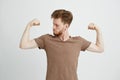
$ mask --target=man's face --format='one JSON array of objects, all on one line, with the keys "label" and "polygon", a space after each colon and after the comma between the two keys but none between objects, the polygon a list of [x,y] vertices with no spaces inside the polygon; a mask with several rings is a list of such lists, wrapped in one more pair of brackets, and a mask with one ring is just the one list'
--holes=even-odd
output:
[{"label": "man's face", "polygon": [[61,36],[59,35],[64,34],[65,31],[67,27],[67,24],[64,24],[61,20],[60,18],[56,19],[53,19],[53,34],[56,36]]}]

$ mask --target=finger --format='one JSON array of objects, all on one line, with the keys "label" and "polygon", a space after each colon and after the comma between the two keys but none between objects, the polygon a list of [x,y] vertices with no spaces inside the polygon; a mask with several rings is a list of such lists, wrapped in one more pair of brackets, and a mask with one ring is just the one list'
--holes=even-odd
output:
[{"label": "finger", "polygon": [[33,25],[40,25],[40,23],[33,23]]},{"label": "finger", "polygon": [[34,20],[33,23],[33,25],[40,25],[40,21],[38,20]]},{"label": "finger", "polygon": [[94,26],[88,26],[88,29],[94,29]]}]

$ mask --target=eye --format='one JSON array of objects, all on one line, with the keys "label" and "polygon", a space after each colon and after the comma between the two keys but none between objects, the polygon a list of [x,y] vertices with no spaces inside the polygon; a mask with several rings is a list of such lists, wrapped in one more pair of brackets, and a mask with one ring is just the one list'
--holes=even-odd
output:
[{"label": "eye", "polygon": [[60,26],[56,24],[56,27]]},{"label": "eye", "polygon": [[59,25],[54,23],[52,24],[56,27],[59,27]]},{"label": "eye", "polygon": [[59,25],[57,24],[54,26],[59,27]]}]

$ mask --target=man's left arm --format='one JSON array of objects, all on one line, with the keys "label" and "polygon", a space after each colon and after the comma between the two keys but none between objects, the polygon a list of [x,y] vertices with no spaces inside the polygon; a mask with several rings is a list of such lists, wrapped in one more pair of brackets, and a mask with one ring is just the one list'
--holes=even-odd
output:
[{"label": "man's left arm", "polygon": [[104,45],[102,37],[102,34],[100,28],[96,25],[92,23],[91,22],[88,26],[88,29],[93,30],[97,31],[96,32],[96,43],[91,43],[87,49],[87,51],[89,51],[101,53],[104,51]]}]

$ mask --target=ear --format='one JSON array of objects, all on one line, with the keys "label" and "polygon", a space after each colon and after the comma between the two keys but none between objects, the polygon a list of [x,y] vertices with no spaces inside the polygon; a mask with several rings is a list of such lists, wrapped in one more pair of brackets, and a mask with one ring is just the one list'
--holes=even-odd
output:
[{"label": "ear", "polygon": [[69,28],[69,25],[67,24],[64,25],[66,26],[64,27]]}]

